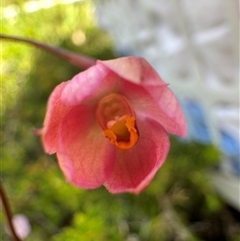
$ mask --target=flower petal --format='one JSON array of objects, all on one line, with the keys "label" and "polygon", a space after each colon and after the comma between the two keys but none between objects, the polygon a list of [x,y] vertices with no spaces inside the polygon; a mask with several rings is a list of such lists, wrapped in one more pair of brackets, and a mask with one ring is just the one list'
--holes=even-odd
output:
[{"label": "flower petal", "polygon": [[140,137],[138,143],[132,148],[128,150],[122,151],[117,151],[117,160],[113,171],[111,175],[104,184],[107,189],[112,193],[129,192],[138,193],[148,185],[160,167],[164,162],[167,156],[169,150],[170,144],[168,136],[164,128],[158,123],[153,120],[149,119],[142,119],[142,120],[138,118],[138,126]]},{"label": "flower petal", "polygon": [[148,62],[144,59],[140,57],[132,56],[128,57],[124,57],[116,59],[105,61],[97,61],[97,63],[100,63],[121,77],[134,83],[139,84],[152,83],[156,83],[156,82],[160,85],[166,85],[166,83],[162,80],[158,74]]},{"label": "flower petal", "polygon": [[[184,116],[176,98],[165,82],[161,78],[158,74],[147,61],[139,57],[127,57],[106,61],[98,61],[98,63],[102,63],[105,67],[114,72],[124,79],[126,81],[121,81],[119,92],[127,97],[132,103],[135,110],[140,113],[157,120],[169,133],[185,137],[187,131],[186,122]],[[143,88],[146,90],[145,92]],[[157,108],[156,103],[158,106]]]},{"label": "flower petal", "polygon": [[59,130],[59,144],[57,152],[59,164],[68,181],[77,186],[84,188],[94,188],[98,187],[104,183],[111,173],[115,164],[116,154],[115,149],[105,137],[100,127],[96,123],[94,114],[95,114],[93,106],[82,106],[77,106],[70,110],[64,118]]},{"label": "flower petal", "polygon": [[165,129],[169,133],[185,137],[186,133],[186,122],[184,116],[175,96],[167,86],[150,85],[142,86],[131,83],[132,82],[122,80],[119,90],[119,93],[123,95],[128,99],[136,113],[138,113],[146,117],[151,118],[155,120],[161,124]]},{"label": "flower petal", "polygon": [[65,105],[72,106],[78,105],[88,98],[91,102],[95,101],[100,98],[109,93],[116,87],[117,75],[106,68],[100,64],[96,64],[96,65],[80,73],[73,77],[73,78],[66,87],[63,92],[61,97],[62,101]]},{"label": "flower petal", "polygon": [[63,82],[57,86],[53,91],[49,99],[45,118],[43,128],[38,132],[42,137],[43,146],[45,150],[46,153],[52,154],[56,152],[57,142],[57,138],[58,128],[61,121],[65,114],[69,111],[69,107],[63,105],[61,101],[61,96],[62,92],[69,82]]},{"label": "flower petal", "polygon": [[[145,87],[153,97],[162,111],[165,113],[165,123],[168,124],[168,131],[173,134],[178,135],[184,138],[186,136],[187,132],[187,126],[186,122],[185,117],[179,104],[174,94],[167,86],[147,85]],[[163,122],[163,126],[165,127],[165,125]]]}]

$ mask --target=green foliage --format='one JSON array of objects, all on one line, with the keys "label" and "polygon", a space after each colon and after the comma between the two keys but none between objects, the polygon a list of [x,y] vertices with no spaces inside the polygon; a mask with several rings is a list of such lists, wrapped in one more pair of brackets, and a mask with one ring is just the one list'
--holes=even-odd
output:
[{"label": "green foliage", "polygon": [[[1,125],[1,138],[3,149],[1,155],[1,176],[14,213],[24,213],[29,219],[32,226],[32,231],[27,241],[76,241],[80,240],[89,241],[95,240],[114,241],[130,240],[153,241],[159,241],[182,240],[186,241],[213,240],[207,235],[217,217],[227,210],[212,188],[207,177],[208,171],[219,161],[219,154],[215,148],[195,143],[182,142],[175,138],[171,138],[171,149],[167,160],[147,189],[139,195],[126,194],[114,195],[109,194],[103,187],[96,190],[82,190],[72,186],[66,182],[58,166],[55,156],[48,156],[43,153],[39,137],[34,134],[34,129],[41,127],[43,120],[48,96],[56,85],[71,78],[79,70],[56,57],[22,44],[5,42],[3,46],[3,66],[2,91],[3,103]],[[60,5],[30,13],[20,12],[15,18],[3,19],[3,33],[26,36],[102,59],[114,58],[110,38],[96,27],[93,15],[91,1],[84,1],[69,5]],[[87,38],[83,44],[77,46],[73,36],[75,32]],[[224,239],[235,241],[240,233],[234,232]],[[23,8],[24,1],[13,1],[19,3],[19,9]],[[9,240],[5,233],[2,241]],[[229,223],[223,223],[230,229]],[[0,225],[6,221],[2,218]]]}]

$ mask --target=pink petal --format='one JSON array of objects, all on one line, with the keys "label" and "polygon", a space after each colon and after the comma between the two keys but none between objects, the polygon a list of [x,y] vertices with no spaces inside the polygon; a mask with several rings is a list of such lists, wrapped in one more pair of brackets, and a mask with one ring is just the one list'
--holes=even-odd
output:
[{"label": "pink petal", "polygon": [[184,116],[180,107],[173,93],[169,89],[166,85],[162,86],[155,85],[149,86],[151,85],[146,86],[136,85],[130,82],[123,80],[120,85],[119,92],[120,93],[127,97],[136,113],[146,117],[154,119],[158,122],[164,127],[167,132],[184,137],[186,134],[186,122]]},{"label": "pink petal", "polygon": [[[107,61],[98,61],[98,63],[101,63],[110,70],[116,73],[127,81],[121,81],[122,88],[118,90],[129,99],[130,99],[136,112],[138,112],[146,116],[155,119],[170,133],[181,136],[185,138],[187,130],[186,123],[184,116],[176,98],[165,82],[161,78],[148,62],[143,59],[139,57],[126,57]],[[146,91],[139,87],[140,84]],[[156,103],[158,107],[154,104]]]},{"label": "pink petal", "polygon": [[57,86],[53,91],[49,99],[47,109],[43,127],[40,131],[39,134],[43,135],[42,136],[42,140],[44,148],[47,153],[51,154],[56,152],[57,142],[57,134],[59,125],[63,118],[65,114],[69,111],[69,107],[63,105],[60,98],[62,93],[62,92],[69,82],[63,82]]},{"label": "pink petal", "polygon": [[81,103],[85,100],[90,100],[91,102],[96,101],[101,98],[105,95],[109,94],[115,88],[118,77],[116,74],[110,71],[106,68],[100,64],[96,64],[96,65],[80,73],[73,77],[73,78],[66,87],[63,92],[61,97],[62,101],[65,105],[72,106],[77,105]]},{"label": "pink petal", "polygon": [[57,153],[59,164],[68,181],[77,186],[84,188],[94,188],[98,187],[104,183],[111,173],[115,164],[116,154],[114,146],[110,144],[107,138],[105,138],[104,133],[96,123],[95,118],[94,106],[76,106],[65,116],[59,130],[59,144]]},{"label": "pink petal", "polygon": [[[162,111],[166,114],[165,119],[165,123],[168,124],[168,131],[173,134],[178,135],[184,138],[186,136],[187,132],[187,126],[186,122],[185,117],[179,104],[173,92],[166,86],[146,85],[145,87],[153,97]],[[166,127],[164,123],[162,123],[164,127]]]},{"label": "pink petal", "polygon": [[128,150],[122,151],[119,150],[117,153],[117,161],[115,165],[114,169],[111,175],[104,184],[108,190],[112,193],[129,192],[138,193],[142,191],[150,182],[160,167],[164,162],[167,156],[170,146],[169,138],[166,132],[163,127],[153,120],[149,119],[145,119],[139,120],[139,117],[137,123],[140,135],[138,143],[132,148]]},{"label": "pink petal", "polygon": [[160,85],[166,85],[166,83],[162,80],[158,74],[148,62],[144,59],[140,57],[132,56],[128,57],[124,57],[116,59],[105,61],[98,61],[98,63],[100,63],[121,77],[134,83],[139,84],[152,83],[156,83],[156,82]]}]

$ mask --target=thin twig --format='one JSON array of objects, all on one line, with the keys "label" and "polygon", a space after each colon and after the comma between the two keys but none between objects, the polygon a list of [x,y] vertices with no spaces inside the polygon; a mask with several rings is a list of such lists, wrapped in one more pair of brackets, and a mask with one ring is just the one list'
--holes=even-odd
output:
[{"label": "thin twig", "polygon": [[8,40],[13,41],[19,42],[26,43],[41,49],[45,50],[54,54],[62,58],[72,64],[82,69],[86,69],[96,64],[96,60],[90,57],[78,54],[75,53],[61,48],[52,46],[33,40],[21,37],[12,36],[8,35],[4,35],[0,34],[0,39]]},{"label": "thin twig", "polygon": [[10,206],[8,202],[7,197],[4,190],[3,186],[0,180],[0,194],[3,206],[4,211],[5,213],[9,228],[11,232],[12,236],[15,241],[21,241],[21,240],[16,233],[14,226],[12,222],[12,215],[10,210]]}]

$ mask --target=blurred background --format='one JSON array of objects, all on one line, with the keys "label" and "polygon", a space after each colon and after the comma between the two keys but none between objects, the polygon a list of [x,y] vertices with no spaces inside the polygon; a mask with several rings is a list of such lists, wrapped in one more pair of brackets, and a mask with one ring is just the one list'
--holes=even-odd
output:
[{"label": "blurred background", "polygon": [[[171,149],[167,160],[147,189],[137,196],[130,194],[111,195],[103,188],[87,191],[75,188],[66,182],[57,164],[55,156],[45,155],[38,136],[34,135],[34,129],[41,127],[45,113],[48,96],[56,85],[63,81],[70,79],[80,70],[55,56],[24,44],[6,41],[1,41],[1,147],[1,179],[6,190],[13,213],[24,238],[28,241],[79,241],[103,240],[108,241],[235,241],[240,240],[240,224],[239,181],[240,173],[239,150],[239,118],[238,7],[238,1],[234,0],[197,1],[193,0],[150,0],[146,1],[118,0],[81,1],[77,0],[53,0],[43,1],[7,0],[1,2],[2,19],[1,30],[3,34],[27,37],[103,60],[126,55],[138,55],[144,57],[154,66],[178,97],[186,115],[189,127],[188,137],[184,140],[171,137]],[[10,240],[5,218],[1,208],[1,236],[3,241]]]}]

